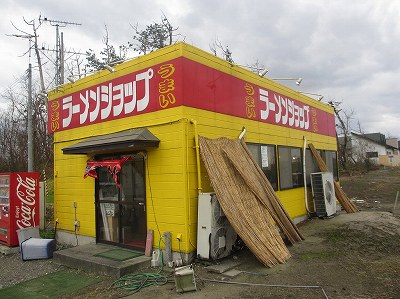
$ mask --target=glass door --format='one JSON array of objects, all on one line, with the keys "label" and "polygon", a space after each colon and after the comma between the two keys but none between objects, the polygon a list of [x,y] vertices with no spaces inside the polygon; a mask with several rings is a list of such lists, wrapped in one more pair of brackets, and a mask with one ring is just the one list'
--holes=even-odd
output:
[{"label": "glass door", "polygon": [[147,231],[146,216],[145,193],[145,184],[144,161],[143,156],[136,156],[132,159],[124,163],[120,174],[121,188],[121,215],[120,219],[121,233],[121,242],[125,245],[141,249],[144,251]]},{"label": "glass door", "polygon": [[144,160],[142,156],[138,155],[127,161],[123,164],[119,175],[120,189],[116,184],[112,175],[106,167],[101,167],[98,169],[97,208],[97,242],[112,243],[119,246],[128,247],[144,251],[147,230],[146,221],[145,188]]}]

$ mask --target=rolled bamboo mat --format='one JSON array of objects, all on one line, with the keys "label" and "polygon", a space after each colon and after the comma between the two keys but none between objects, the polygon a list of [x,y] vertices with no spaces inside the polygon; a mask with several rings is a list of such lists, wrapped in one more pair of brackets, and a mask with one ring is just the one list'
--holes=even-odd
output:
[{"label": "rolled bamboo mat", "polygon": [[244,181],[260,202],[265,206],[277,225],[292,244],[303,239],[304,239],[300,233],[297,227],[292,220],[281,203],[272,186],[258,164],[253,158],[247,147],[245,142],[243,139],[237,143],[235,139],[228,148],[226,147],[222,149],[227,156],[229,160],[242,177]]},{"label": "rolled bamboo mat", "polygon": [[[359,211],[358,209],[350,200],[336,181],[334,181],[335,194],[337,199],[347,213],[354,213]],[[325,172],[329,172],[329,170],[327,166],[312,143],[310,143],[309,146],[313,154],[316,159],[320,171]]]},{"label": "rolled bamboo mat", "polygon": [[231,162],[223,150],[233,147],[234,143],[240,141],[234,141],[227,138],[210,139],[199,136],[200,153],[218,200],[223,211],[232,226],[244,242],[257,258],[266,266],[271,267],[279,263],[284,263],[290,258],[290,254],[265,204],[261,203],[252,191],[238,170]]}]

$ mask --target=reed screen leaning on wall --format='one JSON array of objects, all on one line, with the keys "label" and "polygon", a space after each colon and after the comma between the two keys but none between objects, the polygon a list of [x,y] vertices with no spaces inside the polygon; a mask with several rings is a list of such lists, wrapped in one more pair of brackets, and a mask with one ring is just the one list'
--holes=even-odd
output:
[{"label": "reed screen leaning on wall", "polygon": [[232,226],[255,256],[265,265],[269,267],[279,263],[284,263],[290,258],[290,254],[277,229],[277,225],[292,243],[302,239],[302,237],[282,206],[270,192],[274,192],[270,184],[264,184],[267,179],[262,178],[258,165],[252,160],[251,156],[239,139],[233,141],[227,138],[209,139],[199,135],[200,150],[201,156],[222,209]]}]

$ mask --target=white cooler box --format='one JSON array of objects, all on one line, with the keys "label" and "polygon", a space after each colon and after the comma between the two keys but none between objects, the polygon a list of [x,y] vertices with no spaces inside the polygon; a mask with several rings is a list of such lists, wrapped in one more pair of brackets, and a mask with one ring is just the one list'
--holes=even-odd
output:
[{"label": "white cooler box", "polygon": [[41,239],[39,233],[39,227],[31,227],[17,230],[18,237],[20,245],[21,258],[25,261],[26,260],[43,259],[52,258],[54,252],[56,248],[56,239]]},{"label": "white cooler box", "polygon": [[20,247],[21,253],[21,257],[23,261],[27,260],[42,259],[52,258],[54,252],[56,248],[56,241],[53,239],[47,239],[31,238],[22,242]]}]

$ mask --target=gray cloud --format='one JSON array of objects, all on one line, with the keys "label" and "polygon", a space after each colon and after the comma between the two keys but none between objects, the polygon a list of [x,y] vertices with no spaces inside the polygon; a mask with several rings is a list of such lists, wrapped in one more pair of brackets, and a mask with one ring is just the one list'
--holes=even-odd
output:
[{"label": "gray cloud", "polygon": [[[214,1],[160,1],[107,1],[85,1],[71,0],[67,3],[47,0],[17,1],[8,0],[3,5],[4,16],[0,22],[0,41],[10,43],[9,47],[1,49],[1,64],[11,64],[8,72],[0,72],[1,87],[5,87],[12,82],[12,76],[19,76],[26,67],[26,59],[16,56],[26,50],[25,41],[5,39],[4,34],[12,31],[9,21],[20,21],[23,15],[29,19],[37,18],[40,14],[54,19],[83,23],[80,27],[64,27],[66,43],[69,47],[85,51],[90,48],[101,49],[105,24],[108,28],[111,42],[116,46],[127,43],[132,37],[131,24],[146,25],[154,21],[160,21],[161,12],[165,13],[173,25],[177,26],[187,42],[210,52],[209,46],[217,38],[232,51],[235,62],[242,64],[251,64],[258,60],[270,70],[268,77],[304,77],[301,90],[323,94],[325,98],[342,101],[343,109],[353,109],[365,132],[380,132],[400,137],[399,130],[400,105],[398,101],[400,88],[397,82],[400,74],[400,62],[397,51],[400,40],[400,2],[395,0],[343,0],[329,1],[295,0],[239,1],[230,0]],[[41,29],[41,40],[49,45],[54,45],[54,28],[46,24]],[[287,86],[298,89],[293,83],[287,82]]]}]

